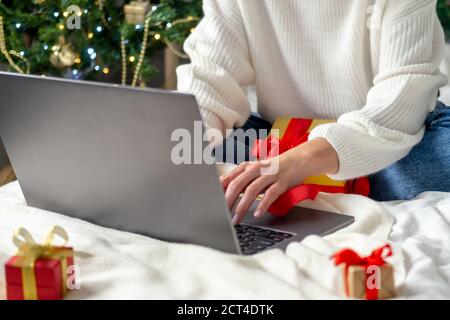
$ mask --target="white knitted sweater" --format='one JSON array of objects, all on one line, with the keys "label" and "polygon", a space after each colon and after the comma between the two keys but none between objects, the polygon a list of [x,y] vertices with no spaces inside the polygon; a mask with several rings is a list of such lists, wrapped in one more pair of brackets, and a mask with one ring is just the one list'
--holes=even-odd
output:
[{"label": "white knitted sweater", "polygon": [[310,139],[321,137],[327,139],[337,152],[340,164],[339,172],[330,178],[344,180],[374,173],[401,159],[423,138],[424,121],[428,113],[434,109],[438,88],[446,84],[446,78],[438,71],[444,50],[444,35],[436,14],[436,0],[204,0],[205,17],[186,42],[184,47],[193,62],[178,69],[179,90],[196,96],[206,125],[223,130],[243,125],[251,111],[244,87],[256,85],[259,113],[270,122],[281,116],[305,118],[337,119],[337,123],[320,126],[311,133]]}]

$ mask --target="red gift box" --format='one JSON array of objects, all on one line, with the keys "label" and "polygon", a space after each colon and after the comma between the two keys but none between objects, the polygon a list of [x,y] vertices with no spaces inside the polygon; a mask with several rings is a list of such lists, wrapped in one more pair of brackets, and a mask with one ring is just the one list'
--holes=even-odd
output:
[{"label": "red gift box", "polygon": [[[58,300],[63,298],[67,291],[67,284],[65,280],[69,277],[74,275],[74,270],[67,274],[67,270],[63,271],[61,259],[39,259],[34,264],[34,273],[36,285],[37,297],[38,300]],[[5,266],[5,273],[7,284],[7,300],[24,300],[24,293],[22,269],[21,267],[16,266],[16,264],[21,257],[13,256],[7,262]],[[73,257],[67,257],[67,267],[73,265],[74,261]],[[66,277],[63,277],[63,272],[66,272]]]},{"label": "red gift box", "polygon": [[[72,281],[75,274],[75,268],[70,268],[74,263],[74,252],[73,248],[64,246],[68,239],[67,233],[61,227],[53,227],[47,236],[43,244],[37,244],[26,229],[21,228],[14,234],[13,241],[19,250],[17,254],[9,259],[5,265],[5,270],[7,293],[7,300],[53,300],[62,299],[69,290],[67,283],[69,278]],[[52,243],[55,236],[61,237],[64,241],[63,246],[55,246]]]}]

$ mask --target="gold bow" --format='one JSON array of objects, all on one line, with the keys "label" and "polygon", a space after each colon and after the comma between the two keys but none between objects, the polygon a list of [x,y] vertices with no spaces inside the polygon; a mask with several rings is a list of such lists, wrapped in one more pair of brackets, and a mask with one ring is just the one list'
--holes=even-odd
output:
[{"label": "gold bow", "polygon": [[[53,226],[46,236],[44,242],[41,244],[36,243],[31,234],[26,228],[20,228],[14,233],[13,242],[18,249],[16,256],[19,257],[14,261],[14,266],[21,268],[22,277],[23,295],[25,300],[38,300],[36,281],[34,267],[37,260],[41,258],[54,259],[59,259],[61,263],[62,281],[62,291],[64,295],[67,293],[67,268],[68,266],[67,257],[73,257],[74,253],[73,249],[65,247],[69,239],[67,232],[61,227],[57,226]],[[56,237],[62,238],[63,242],[57,246],[53,242]]]}]

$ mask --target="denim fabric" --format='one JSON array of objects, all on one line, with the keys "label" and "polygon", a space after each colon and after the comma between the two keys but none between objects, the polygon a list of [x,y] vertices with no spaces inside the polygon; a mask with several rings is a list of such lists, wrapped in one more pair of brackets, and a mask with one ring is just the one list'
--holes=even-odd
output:
[{"label": "denim fabric", "polygon": [[409,200],[426,191],[433,191],[450,192],[450,108],[438,101],[435,111],[429,114],[426,121],[426,131],[422,142],[418,145],[403,159],[382,171],[370,176],[371,188],[370,198],[380,201],[401,200]]}]

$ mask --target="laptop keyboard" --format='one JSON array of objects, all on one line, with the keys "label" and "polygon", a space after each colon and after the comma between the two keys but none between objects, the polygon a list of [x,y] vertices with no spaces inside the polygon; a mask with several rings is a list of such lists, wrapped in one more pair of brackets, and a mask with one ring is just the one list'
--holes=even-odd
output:
[{"label": "laptop keyboard", "polygon": [[241,249],[243,255],[251,255],[264,250],[290,238],[293,237],[293,234],[248,225],[242,224],[235,226],[235,228]]}]

